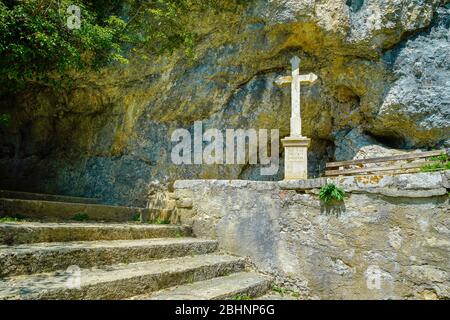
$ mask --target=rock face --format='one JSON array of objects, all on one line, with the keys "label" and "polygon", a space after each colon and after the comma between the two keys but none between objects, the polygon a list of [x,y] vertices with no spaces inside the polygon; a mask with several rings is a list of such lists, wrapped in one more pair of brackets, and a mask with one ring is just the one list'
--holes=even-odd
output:
[{"label": "rock face", "polygon": [[319,179],[306,182],[270,182],[209,180],[179,181],[175,182],[175,194],[181,199],[193,199],[192,210],[180,209],[179,213],[184,222],[192,225],[196,236],[218,239],[220,248],[228,252],[249,257],[259,270],[273,275],[278,283],[308,298],[335,299],[448,299],[450,295],[449,240],[450,221],[449,214],[449,198],[445,188],[448,184],[446,173],[422,173],[394,176],[377,176],[334,178],[330,180],[345,189],[348,195],[343,202],[326,205],[320,202],[315,183],[324,183]]},{"label": "rock face", "polygon": [[280,137],[288,136],[290,111],[290,89],[274,87],[273,81],[277,76],[287,74],[291,55],[298,55],[301,59],[301,73],[313,72],[319,75],[318,83],[302,89],[303,133],[312,139],[309,174],[318,176],[327,160],[352,153],[339,145],[340,138],[355,129],[365,135],[375,144],[384,144],[386,148],[425,148],[446,145],[450,130],[449,49],[449,24],[450,8],[447,0],[398,0],[394,1],[334,0],[311,1],[307,0],[252,0],[235,12],[205,13],[200,16],[186,17],[186,22],[200,36],[193,58],[186,58],[182,51],[166,56],[143,61],[136,58],[126,67],[116,66],[98,73],[80,76],[74,89],[66,92],[59,92],[46,88],[32,88],[17,96],[1,97],[0,111],[10,113],[13,120],[9,128],[1,128],[0,172],[2,188],[52,192],[101,198],[110,203],[144,205],[150,182],[157,181],[168,186],[177,178],[234,178],[279,180],[283,169],[275,176],[261,177],[256,165],[175,166],[170,159],[172,131],[177,128],[192,129],[195,120],[202,120],[204,128],[231,128],[280,129]]}]

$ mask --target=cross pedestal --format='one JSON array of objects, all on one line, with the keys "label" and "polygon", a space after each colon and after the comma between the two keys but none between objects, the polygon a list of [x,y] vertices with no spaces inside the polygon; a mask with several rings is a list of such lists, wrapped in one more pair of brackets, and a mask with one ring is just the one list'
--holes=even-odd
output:
[{"label": "cross pedestal", "polygon": [[283,139],[281,141],[285,151],[285,180],[305,180],[308,178],[307,173],[308,166],[307,165],[307,151],[311,141],[308,137],[294,137],[290,136]]}]

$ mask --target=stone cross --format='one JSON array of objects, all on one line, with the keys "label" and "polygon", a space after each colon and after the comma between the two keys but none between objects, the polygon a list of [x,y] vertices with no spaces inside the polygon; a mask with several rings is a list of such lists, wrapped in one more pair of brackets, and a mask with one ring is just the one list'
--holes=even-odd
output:
[{"label": "stone cross", "polygon": [[282,76],[276,79],[275,83],[280,86],[291,83],[291,99],[292,103],[291,110],[290,129],[290,133],[291,137],[302,137],[301,112],[301,104],[300,100],[301,92],[301,83],[314,83],[318,79],[317,75],[311,73],[304,75],[299,74],[300,57],[295,56],[290,60],[292,67],[292,76]]},{"label": "stone cross", "polygon": [[291,59],[292,71],[292,76],[283,76],[276,79],[275,83],[280,86],[287,84],[291,84],[291,101],[292,99],[290,126],[290,136],[282,139],[283,146],[285,149],[285,180],[303,180],[307,179],[308,166],[307,163],[307,151],[310,144],[310,139],[306,137],[302,136],[301,113],[300,98],[302,83],[312,83],[316,81],[318,77],[315,74],[311,73],[304,75],[300,75],[299,70],[300,59],[296,55]]}]

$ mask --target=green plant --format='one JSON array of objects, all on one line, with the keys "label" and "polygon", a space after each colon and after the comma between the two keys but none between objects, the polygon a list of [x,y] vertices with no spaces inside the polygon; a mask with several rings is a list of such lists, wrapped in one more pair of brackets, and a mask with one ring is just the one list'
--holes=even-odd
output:
[{"label": "green plant", "polygon": [[272,289],[274,291],[281,295],[283,298],[285,295],[289,295],[292,297],[296,299],[299,299],[301,295],[300,293],[295,291],[291,290],[281,287],[277,286],[273,286]]},{"label": "green plant", "polygon": [[8,126],[10,122],[11,119],[9,114],[0,114],[0,126]]},{"label": "green plant", "polygon": [[134,215],[133,213],[132,220],[132,221],[139,222],[140,222],[141,218],[141,214],[139,213],[135,213]]},{"label": "green plant", "polygon": [[178,230],[175,235],[175,238],[182,238],[183,236],[183,234]]},{"label": "green plant", "polygon": [[72,218],[72,220],[82,222],[80,221],[85,221],[89,220],[89,215],[87,213],[81,212],[80,213],[76,213]]},{"label": "green plant", "polygon": [[252,300],[252,297],[250,295],[246,294],[240,294],[242,295],[237,295],[232,298],[232,300],[240,301],[241,300]]},{"label": "green plant", "polygon": [[445,162],[449,161],[449,157],[447,153],[442,153],[441,155],[428,158],[432,161],[436,161]]},{"label": "green plant", "polygon": [[423,172],[431,172],[443,170],[450,170],[450,162],[444,164],[442,163],[437,163],[425,165],[420,168],[420,171]]},{"label": "green plant", "polygon": [[331,184],[327,184],[320,189],[319,197],[323,202],[327,204],[333,201],[343,201],[346,195],[345,191],[334,184],[330,183]]},{"label": "green plant", "polygon": [[[190,29],[189,17],[207,10],[221,11],[232,10],[246,3],[242,0],[235,0],[226,4],[216,0],[94,0],[9,0],[0,2],[0,77],[0,89],[7,91],[16,91],[25,89],[27,84],[34,83],[55,86],[70,84],[73,80],[74,73],[89,69],[95,70],[114,63],[126,64],[131,55],[143,60],[149,60],[150,56],[172,52],[183,47],[186,55],[191,55],[198,36]],[[67,18],[77,16],[67,13],[67,9],[72,5],[76,5],[80,10],[79,26],[71,28]]]},{"label": "green plant", "polygon": [[22,216],[18,215],[16,216],[10,216],[0,217],[0,223],[11,222],[23,222],[24,218]]},{"label": "green plant", "polygon": [[274,287],[273,285],[272,290],[278,293],[282,296],[284,296],[284,295],[286,291],[286,289],[281,287],[275,286]]},{"label": "green plant", "polygon": [[170,224],[170,220],[166,218],[162,219],[164,218],[158,218],[154,220],[150,223],[155,224],[163,225],[166,224]]},{"label": "green plant", "polygon": [[425,165],[420,168],[421,173],[422,172],[432,172],[442,170],[450,170],[450,162],[449,157],[446,152],[442,154],[434,157],[430,157],[429,160],[434,161],[436,161],[434,163]]}]

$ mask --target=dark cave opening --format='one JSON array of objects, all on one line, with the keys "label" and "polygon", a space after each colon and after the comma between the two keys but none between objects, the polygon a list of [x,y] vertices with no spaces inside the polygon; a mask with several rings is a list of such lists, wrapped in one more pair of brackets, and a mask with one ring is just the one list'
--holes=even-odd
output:
[{"label": "dark cave opening", "polygon": [[391,148],[404,149],[408,148],[408,144],[406,140],[404,138],[397,134],[392,132],[386,132],[381,135],[380,134],[376,134],[369,132],[363,132],[366,134],[371,137],[379,143]]}]

